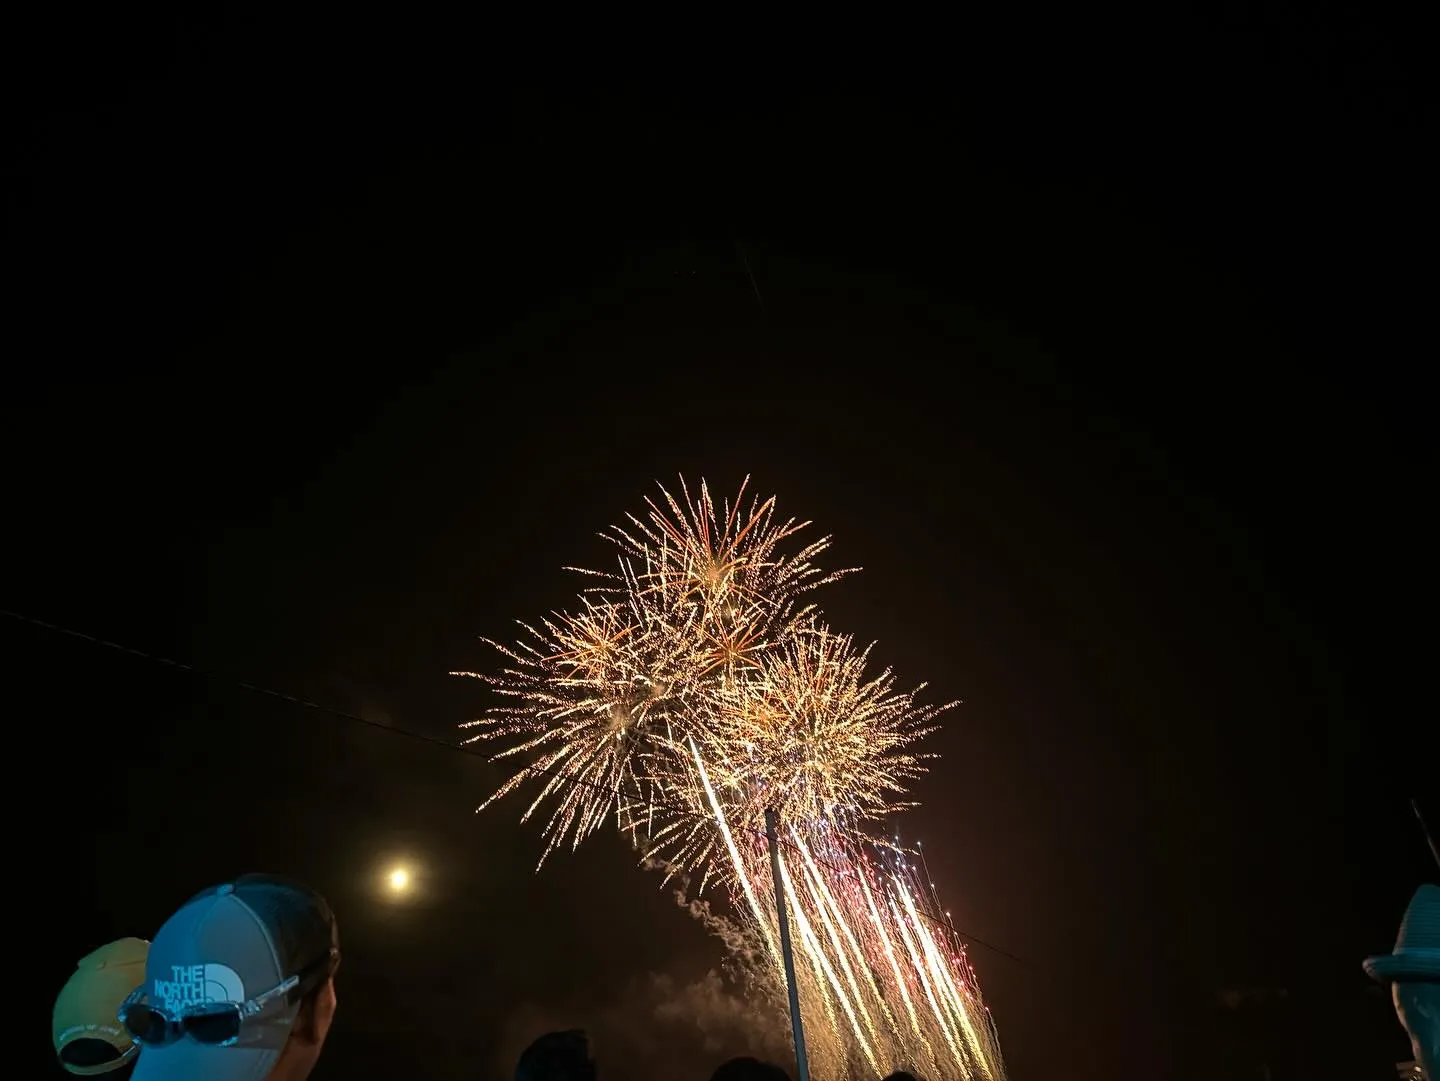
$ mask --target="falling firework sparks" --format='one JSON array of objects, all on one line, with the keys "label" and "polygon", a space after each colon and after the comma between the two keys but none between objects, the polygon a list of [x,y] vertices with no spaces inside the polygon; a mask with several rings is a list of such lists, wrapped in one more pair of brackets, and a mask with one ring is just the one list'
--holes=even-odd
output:
[{"label": "falling firework sparks", "polygon": [[[788,552],[807,523],[776,518],[774,498],[714,502],[704,482],[693,495],[682,480],[678,499],[661,487],[660,498],[605,535],[620,550],[616,572],[590,572],[577,608],[528,627],[514,645],[491,643],[505,659],[499,674],[469,673],[497,690],[504,703],[472,723],[470,741],[503,742],[498,756],[523,756],[525,763],[482,807],[534,783],[524,820],[546,811],[544,860],[559,845],[574,846],[612,819],[647,857],[698,882],[700,893],[718,881],[764,954],[771,986],[783,986],[774,889],[783,888],[797,954],[797,981],[814,1062],[828,1077],[865,1076],[909,1064],[939,1078],[1004,1080],[1000,1049],[973,974],[952,929],[927,915],[934,887],[897,845],[877,845],[862,830],[904,806],[907,784],[923,772],[925,756],[912,750],[944,708],[918,705],[915,692],[897,692],[891,671],[867,678],[870,653],[824,627],[805,594],[843,575],[818,568],[828,537]],[[775,809],[786,829],[778,885],[770,873],[766,843],[753,827],[767,809]]]}]

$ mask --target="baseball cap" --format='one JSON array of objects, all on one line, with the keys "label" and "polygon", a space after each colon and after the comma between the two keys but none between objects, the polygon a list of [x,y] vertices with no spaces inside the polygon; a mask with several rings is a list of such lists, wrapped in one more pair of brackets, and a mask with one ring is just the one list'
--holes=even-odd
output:
[{"label": "baseball cap", "polygon": [[191,899],[164,923],[149,949],[144,982],[125,1005],[127,1027],[138,1034],[144,1047],[132,1081],[260,1081],[271,1072],[285,1045],[304,996],[331,976],[339,959],[337,928],[330,908],[318,893],[299,883],[273,875],[246,875],[233,882],[209,888]]},{"label": "baseball cap", "polygon": [[117,1019],[117,1013],[126,998],[144,979],[148,943],[138,938],[124,938],[100,947],[81,959],[57,997],[52,1011],[52,1034],[55,1051],[62,1067],[73,1075],[94,1076],[118,1070],[133,1061],[140,1048]]}]

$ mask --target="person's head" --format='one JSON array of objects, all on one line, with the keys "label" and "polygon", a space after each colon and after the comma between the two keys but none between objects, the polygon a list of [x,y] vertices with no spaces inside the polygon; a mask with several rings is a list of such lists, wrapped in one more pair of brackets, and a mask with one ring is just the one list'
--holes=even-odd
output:
[{"label": "person's head", "polygon": [[1390,986],[1397,1017],[1409,1035],[1415,1059],[1427,1078],[1440,1078],[1440,886],[1422,884],[1413,897],[1403,919],[1394,949],[1391,953],[1368,958],[1364,963],[1365,970],[1373,978]]},{"label": "person's head", "polygon": [[790,1075],[780,1066],[762,1061],[752,1057],[745,1056],[731,1059],[719,1066],[711,1076],[711,1081],[790,1081]]},{"label": "person's head", "polygon": [[323,897],[299,883],[269,875],[248,875],[197,894],[165,922],[150,947],[143,980],[120,1009],[125,1028],[143,1045],[132,1081],[301,1081],[312,1071],[330,1028],[336,1004],[333,977],[339,962],[338,933],[333,915]]},{"label": "person's head", "polygon": [[138,938],[124,938],[101,947],[80,960],[56,999],[52,1013],[52,1035],[55,1052],[62,1067],[71,1074],[83,1076],[105,1075],[112,1081],[123,1081],[133,1068],[139,1048],[116,1018],[123,1001],[144,979],[148,943]]},{"label": "person's head", "polygon": [[589,1053],[588,1038],[582,1030],[569,1030],[544,1034],[531,1043],[520,1056],[515,1073],[515,1081],[595,1081],[597,1072]]},{"label": "person's head", "polygon": [[1440,1077],[1440,1033],[1440,979],[1433,981],[1414,981],[1396,982],[1392,984],[1392,998],[1399,1020],[1409,1035],[1415,1060],[1427,1078]]}]

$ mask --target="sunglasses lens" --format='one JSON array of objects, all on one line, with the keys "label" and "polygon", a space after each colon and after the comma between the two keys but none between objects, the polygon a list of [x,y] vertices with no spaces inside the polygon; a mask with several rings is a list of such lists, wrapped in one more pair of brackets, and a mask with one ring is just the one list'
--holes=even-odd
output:
[{"label": "sunglasses lens", "polygon": [[125,1027],[134,1038],[144,1043],[157,1044],[165,1042],[168,1028],[165,1018],[157,1012],[142,1004],[135,1004],[126,1009],[124,1019]]},{"label": "sunglasses lens", "polygon": [[214,1010],[189,1015],[183,1020],[187,1034],[200,1043],[209,1044],[222,1044],[237,1038],[240,1030],[240,1011],[231,1005]]}]

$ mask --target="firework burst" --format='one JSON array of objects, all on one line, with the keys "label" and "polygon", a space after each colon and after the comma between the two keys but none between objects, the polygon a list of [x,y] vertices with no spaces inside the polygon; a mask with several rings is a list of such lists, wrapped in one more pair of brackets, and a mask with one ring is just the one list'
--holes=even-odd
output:
[{"label": "firework burst", "polygon": [[627,515],[627,524],[614,527],[604,535],[620,548],[625,591],[639,604],[666,612],[683,613],[702,635],[713,667],[749,664],[794,621],[808,615],[810,608],[797,605],[802,594],[834,581],[851,571],[825,572],[813,562],[829,548],[830,537],[821,538],[790,554],[784,547],[811,524],[803,521],[777,519],[775,498],[746,497],[748,477],[734,500],[716,505],[705,481],[693,496],[682,478],[679,499],[661,486],[659,502],[648,498],[645,516]]},{"label": "firework burst", "polygon": [[[746,497],[747,480],[734,500],[717,505],[704,481],[693,495],[682,478],[678,498],[661,486],[659,500],[647,499],[647,511],[602,535],[619,548],[618,569],[612,573],[569,567],[588,581],[577,612],[555,614],[537,626],[521,624],[524,634],[514,646],[485,640],[506,658],[500,673],[453,673],[483,680],[506,702],[465,727],[472,730],[468,742],[506,743],[496,757],[530,756],[532,760],[486,801],[485,807],[535,780],[540,788],[522,817],[527,821],[551,800],[542,862],[560,844],[576,845],[610,818],[643,843],[646,855],[676,854],[696,860],[709,848],[694,831],[696,815],[705,816],[683,748],[689,738],[710,744],[716,703],[744,673],[762,670],[764,656],[812,611],[798,602],[801,595],[848,572],[825,572],[814,563],[830,544],[826,537],[789,552],[787,547],[810,523],[776,518],[774,498]],[[690,816],[669,813],[678,805]]]},{"label": "firework burst", "polygon": [[911,692],[897,692],[891,670],[867,679],[870,650],[856,651],[852,639],[811,622],[799,628],[764,654],[757,666],[720,689],[712,725],[707,732],[709,756],[715,761],[716,788],[727,796],[733,813],[751,820],[774,808],[786,822],[812,824],[839,819],[851,823],[874,822],[910,804],[902,799],[908,783],[923,772],[925,755],[915,754],[909,747],[934,730],[933,719],[956,703],[922,707],[915,702],[924,683]]},{"label": "firework burst", "polygon": [[653,801],[665,765],[654,756],[655,738],[674,739],[676,727],[694,715],[683,702],[693,687],[694,658],[675,637],[634,621],[631,612],[619,605],[586,600],[577,614],[556,614],[536,627],[523,625],[525,636],[513,646],[490,642],[508,661],[498,675],[463,673],[486,681],[507,702],[465,726],[474,730],[467,742],[506,740],[496,758],[530,756],[532,760],[498,790],[482,808],[514,792],[530,779],[541,785],[521,820],[529,820],[548,800],[554,802],[543,832],[548,841],[540,862],[567,839],[573,848],[614,814],[621,825],[635,827]]},{"label": "firework burst", "polygon": [[[481,808],[531,783],[536,787],[523,821],[547,808],[543,860],[562,843],[574,846],[610,820],[631,835],[645,860],[698,882],[699,893],[719,881],[758,952],[771,989],[782,986],[775,901],[780,889],[788,902],[803,1010],[826,1079],[878,1072],[906,1063],[932,1069],[938,1078],[1004,1081],[998,1043],[959,941],[923,911],[927,898],[905,853],[870,840],[863,829],[906,805],[906,786],[923,772],[926,757],[913,749],[947,706],[921,706],[915,692],[897,691],[890,669],[869,676],[870,651],[827,629],[805,595],[845,574],[816,566],[830,539],[799,543],[806,522],[776,517],[776,500],[738,495],[717,505],[704,481],[694,493],[681,480],[678,497],[667,490],[604,535],[620,550],[616,571],[580,571],[588,580],[575,609],[529,626],[513,646],[489,642],[505,659],[498,673],[455,673],[481,679],[498,692],[502,703],[468,726],[471,742],[482,741],[525,763]],[[767,808],[777,811],[786,834],[776,882],[759,825]]]}]

